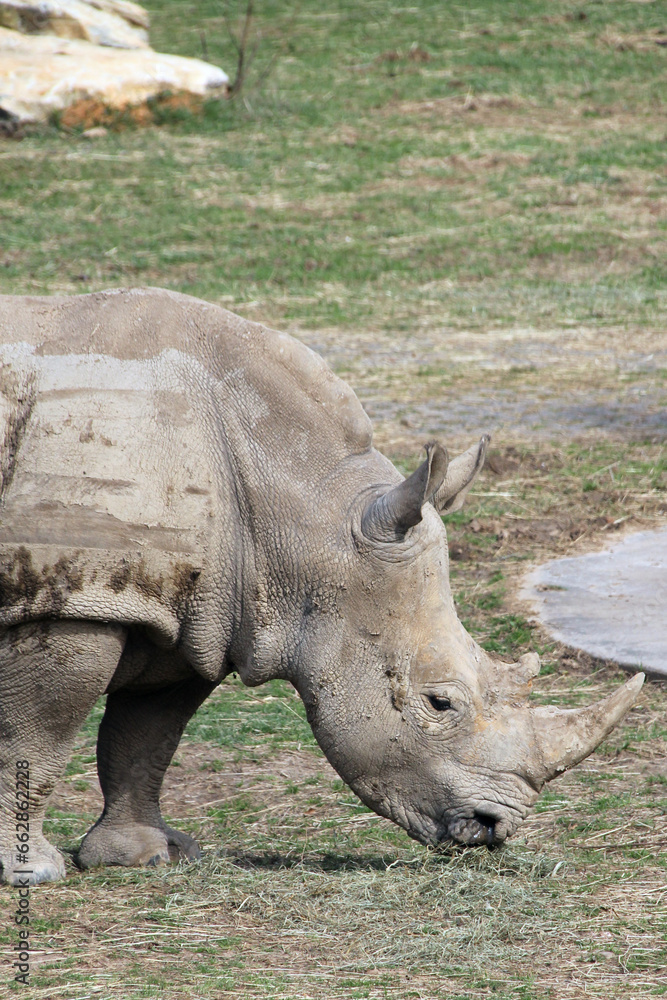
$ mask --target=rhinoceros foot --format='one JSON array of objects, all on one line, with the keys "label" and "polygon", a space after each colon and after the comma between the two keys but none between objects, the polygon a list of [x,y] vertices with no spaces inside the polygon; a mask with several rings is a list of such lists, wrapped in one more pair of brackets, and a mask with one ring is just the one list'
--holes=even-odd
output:
[{"label": "rhinoceros foot", "polygon": [[65,864],[62,855],[40,834],[31,836],[30,849],[26,862],[18,862],[15,848],[0,851],[0,864],[1,868],[0,881],[13,885],[21,886],[36,885],[44,882],[57,881],[65,877]]},{"label": "rhinoceros foot", "polygon": [[169,848],[170,859],[175,862],[182,860],[198,860],[201,856],[201,850],[197,842],[188,835],[167,826],[164,827]]},{"label": "rhinoceros foot", "polygon": [[182,860],[193,860],[202,856],[199,847],[194,839],[165,825],[162,829],[137,823],[110,826],[102,821],[87,834],[82,843],[77,860],[80,867],[84,869],[108,865],[136,866],[165,864]]}]

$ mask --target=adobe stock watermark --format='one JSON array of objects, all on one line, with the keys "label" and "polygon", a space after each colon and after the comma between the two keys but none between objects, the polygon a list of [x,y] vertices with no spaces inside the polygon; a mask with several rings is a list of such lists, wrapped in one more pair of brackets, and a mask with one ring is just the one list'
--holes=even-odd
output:
[{"label": "adobe stock watermark", "polygon": [[15,805],[15,831],[16,843],[15,848],[14,885],[19,893],[14,918],[17,929],[18,937],[12,949],[14,960],[11,967],[15,970],[14,980],[29,986],[30,968],[30,876],[32,872],[29,859],[30,828],[29,819],[30,765],[28,761],[20,760],[16,762]]}]

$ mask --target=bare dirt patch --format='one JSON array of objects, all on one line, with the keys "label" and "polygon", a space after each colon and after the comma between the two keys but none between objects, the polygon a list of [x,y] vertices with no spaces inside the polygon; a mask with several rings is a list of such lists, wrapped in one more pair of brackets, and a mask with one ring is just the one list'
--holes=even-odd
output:
[{"label": "bare dirt patch", "polygon": [[373,421],[377,446],[401,458],[415,453],[429,436],[439,436],[448,447],[462,446],[468,438],[490,433],[501,448],[529,443],[539,451],[541,442],[582,440],[599,438],[662,442],[667,435],[667,384],[660,373],[667,368],[667,354],[662,331],[580,328],[549,330],[512,329],[460,332],[431,326],[426,333],[384,335],[376,331],[361,332],[319,331],[316,337],[302,334],[302,338],[320,351],[351,383]]}]

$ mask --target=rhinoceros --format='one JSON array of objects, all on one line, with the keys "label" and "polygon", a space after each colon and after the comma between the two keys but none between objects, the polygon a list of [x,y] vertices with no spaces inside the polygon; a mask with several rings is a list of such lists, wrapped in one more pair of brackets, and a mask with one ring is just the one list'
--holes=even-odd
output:
[{"label": "rhinoceros", "polygon": [[96,752],[105,810],[81,843],[79,866],[131,865],[199,856],[198,844],[163,821],[159,801],[162,780],[189,718],[223,678],[235,670],[250,687],[277,677],[291,682],[300,694],[317,741],[334,768],[366,804],[423,843],[498,844],[514,832],[547,781],[588,755],[626,714],[644,681],[639,673],[602,702],[573,711],[527,703],[532,678],[540,671],[537,654],[525,654],[513,665],[492,657],[473,640],[458,620],[449,585],[447,539],[442,517],[459,508],[484,462],[487,437],[451,461],[441,444],[428,443],[425,460],[407,480],[373,447],[371,423],[351,389],[300,342],[189,296],[147,287],[71,297],[0,297],[0,732],[1,794],[0,859],[4,881],[23,884],[59,879],[65,872],[62,856],[41,834],[45,805],[66,763],[76,732],[99,695],[108,694]]}]

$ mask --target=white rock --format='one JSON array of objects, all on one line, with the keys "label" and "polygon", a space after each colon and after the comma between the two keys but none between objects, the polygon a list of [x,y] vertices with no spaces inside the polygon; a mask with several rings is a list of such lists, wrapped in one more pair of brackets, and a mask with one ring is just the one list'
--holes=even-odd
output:
[{"label": "white rock", "polygon": [[0,0],[0,26],[28,35],[47,35],[87,41],[97,45],[125,48],[148,48],[148,14],[137,5],[120,0],[32,0]]},{"label": "white rock", "polygon": [[90,6],[100,9],[99,10],[117,14],[123,18],[129,23],[142,27],[148,32],[150,20],[148,12],[138,4],[131,2],[131,0],[88,0]]},{"label": "white rock", "polygon": [[80,100],[93,99],[115,108],[140,103],[164,91],[178,92],[183,91],[202,96],[215,96],[226,91],[228,78],[222,69],[200,60],[157,53],[150,49],[122,49],[97,46],[85,41],[73,40],[44,35],[24,35],[14,31],[0,28],[0,110],[22,122],[40,121]]}]

